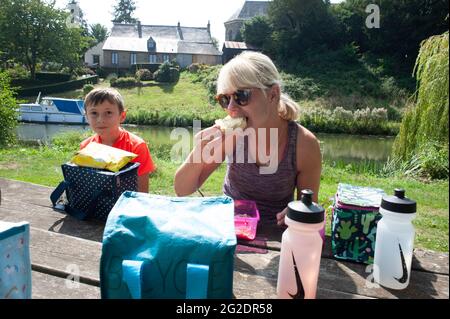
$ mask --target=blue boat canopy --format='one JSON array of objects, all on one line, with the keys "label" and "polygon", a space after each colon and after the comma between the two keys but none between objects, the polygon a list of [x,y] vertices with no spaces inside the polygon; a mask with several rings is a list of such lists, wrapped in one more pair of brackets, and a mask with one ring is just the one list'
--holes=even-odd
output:
[{"label": "blue boat canopy", "polygon": [[53,101],[54,104],[60,112],[67,112],[79,114],[84,115],[85,112],[84,107],[84,102],[83,100],[75,99],[67,99],[50,97],[46,97],[42,99],[47,99]]}]

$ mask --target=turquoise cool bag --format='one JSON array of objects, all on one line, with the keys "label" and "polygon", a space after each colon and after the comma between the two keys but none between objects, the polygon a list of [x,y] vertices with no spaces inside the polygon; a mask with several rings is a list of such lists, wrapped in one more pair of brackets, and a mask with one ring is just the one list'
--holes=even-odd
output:
[{"label": "turquoise cool bag", "polygon": [[31,299],[32,296],[31,291],[31,265],[29,249],[30,231],[28,222],[12,223],[0,221],[0,299]]},{"label": "turquoise cool bag", "polygon": [[109,215],[105,226],[100,266],[101,298],[162,298],[183,299],[232,298],[234,255],[236,245],[236,238],[234,230],[234,204],[231,198],[223,196],[219,197],[188,198],[158,196],[134,192],[124,192]]}]

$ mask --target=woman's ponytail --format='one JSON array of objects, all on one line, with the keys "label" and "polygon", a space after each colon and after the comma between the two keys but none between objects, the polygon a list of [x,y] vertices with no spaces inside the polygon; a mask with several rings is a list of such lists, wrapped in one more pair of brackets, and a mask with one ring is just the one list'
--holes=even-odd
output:
[{"label": "woman's ponytail", "polygon": [[299,105],[294,101],[286,94],[282,92],[280,99],[280,101],[278,111],[279,115],[282,119],[290,121],[293,120],[297,120],[299,115]]}]

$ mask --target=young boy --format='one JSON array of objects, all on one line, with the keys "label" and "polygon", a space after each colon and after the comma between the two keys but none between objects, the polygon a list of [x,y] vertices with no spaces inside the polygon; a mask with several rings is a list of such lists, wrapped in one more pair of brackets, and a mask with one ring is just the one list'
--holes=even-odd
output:
[{"label": "young boy", "polygon": [[123,123],[126,117],[123,98],[117,90],[109,88],[101,88],[91,91],[85,98],[84,106],[86,114],[86,118],[91,128],[96,134],[80,143],[80,149],[82,149],[92,142],[96,142],[134,153],[138,155],[132,162],[139,162],[138,175],[138,191],[148,193],[149,189],[149,174],[155,170],[155,166],[146,143],[143,139],[127,131],[121,127],[121,123]]}]

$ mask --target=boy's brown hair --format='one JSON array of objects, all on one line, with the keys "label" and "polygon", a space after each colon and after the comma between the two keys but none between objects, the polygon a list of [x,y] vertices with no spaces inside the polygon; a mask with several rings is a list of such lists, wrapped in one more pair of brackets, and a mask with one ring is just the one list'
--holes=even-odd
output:
[{"label": "boy's brown hair", "polygon": [[86,110],[88,106],[95,106],[102,103],[106,100],[112,104],[117,105],[120,113],[124,112],[125,108],[124,107],[124,102],[123,98],[120,93],[116,90],[112,88],[99,88],[93,90],[85,96],[84,105]]}]

